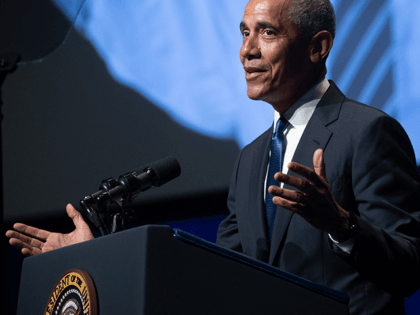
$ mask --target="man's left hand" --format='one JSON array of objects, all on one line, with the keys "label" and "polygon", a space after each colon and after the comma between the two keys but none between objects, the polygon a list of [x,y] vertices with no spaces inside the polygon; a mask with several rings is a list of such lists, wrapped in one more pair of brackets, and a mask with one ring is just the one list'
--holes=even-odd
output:
[{"label": "man's left hand", "polygon": [[297,191],[281,188],[277,186],[270,186],[268,192],[273,195],[273,203],[299,215],[316,228],[330,234],[334,240],[339,242],[348,239],[350,226],[349,221],[349,213],[340,206],[333,198],[331,193],[331,189],[327,181],[323,154],[323,150],[319,149],[315,151],[313,158],[314,170],[294,162],[290,162],[288,165],[289,170],[303,177],[303,179],[278,172],[274,176],[275,180],[299,189]]}]

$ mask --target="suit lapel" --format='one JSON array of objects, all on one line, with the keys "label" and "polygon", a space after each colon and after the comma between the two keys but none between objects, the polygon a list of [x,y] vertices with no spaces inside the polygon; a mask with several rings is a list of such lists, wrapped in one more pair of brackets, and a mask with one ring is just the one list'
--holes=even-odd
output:
[{"label": "suit lapel", "polygon": [[[315,150],[320,148],[325,150],[332,133],[326,126],[337,119],[345,97],[332,81],[330,81],[331,86],[320,101],[314,113],[308,123],[296,149],[292,161],[309,167],[313,170],[313,154]],[[269,264],[272,264],[276,255],[285,236],[292,217],[293,213],[281,207],[278,207],[273,231],[273,235],[270,250]],[[297,190],[293,187],[285,185],[284,188],[292,190]],[[288,174],[298,176],[289,171]]]},{"label": "suit lapel", "polygon": [[[264,240],[265,244],[255,244],[257,252],[256,255],[267,263],[269,249],[268,232],[264,202],[264,185],[269,157],[269,152],[272,130],[271,126],[262,136],[258,146],[254,152],[251,170],[251,178],[249,186],[248,196],[256,195],[256,198],[249,198],[248,215],[249,216],[254,236],[252,239],[257,240]],[[266,259],[262,259],[265,255]],[[264,251],[267,254],[263,254]]]}]

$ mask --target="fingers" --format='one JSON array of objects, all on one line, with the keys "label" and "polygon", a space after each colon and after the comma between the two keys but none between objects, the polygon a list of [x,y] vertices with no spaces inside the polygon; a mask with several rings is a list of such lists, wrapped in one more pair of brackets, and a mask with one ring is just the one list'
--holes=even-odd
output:
[{"label": "fingers", "polygon": [[67,204],[66,209],[68,216],[72,219],[74,224],[76,228],[83,228],[87,225],[82,216],[71,204]]},{"label": "fingers", "polygon": [[296,213],[308,205],[309,201],[306,196],[302,192],[281,188],[277,186],[269,186],[268,191],[273,197],[272,199],[273,203],[277,205],[292,211]]},{"label": "fingers", "polygon": [[316,186],[320,186],[324,185],[324,183],[316,172],[308,167],[302,165],[295,162],[290,162],[288,165],[289,170],[303,177],[311,183]]},{"label": "fingers", "polygon": [[73,221],[76,220],[77,220],[77,218],[80,214],[71,204],[67,204],[66,209],[67,214]]},{"label": "fingers", "polygon": [[279,197],[283,199],[287,199],[287,200],[302,204],[307,202],[307,200],[306,196],[302,193],[298,191],[290,190],[278,187],[279,186],[271,186],[268,188],[268,192],[272,195],[273,195],[273,201],[275,197]]},{"label": "fingers", "polygon": [[295,213],[300,214],[301,211],[305,206],[299,203],[290,201],[279,197],[273,197],[273,203],[283,208],[291,211]]},{"label": "fingers", "polygon": [[[41,248],[43,243],[42,243],[37,240],[38,244],[31,244],[26,241],[22,241],[21,239],[17,238],[16,238],[14,234],[11,239],[10,237],[9,244],[21,250],[22,253],[26,256],[30,256],[38,254],[42,252]],[[16,232],[15,232],[15,233],[19,234]]]},{"label": "fingers", "polygon": [[306,180],[298,178],[293,176],[289,176],[284,174],[280,175],[282,173],[278,173],[275,175],[275,179],[280,182],[284,182],[284,183],[294,187],[306,193],[310,188],[308,184],[311,184],[316,187],[321,188],[328,188],[328,183],[326,173],[323,153],[323,149],[318,149],[314,152],[313,159],[314,170],[306,166],[299,164],[295,162],[290,162],[288,165],[289,170],[305,178]]},{"label": "fingers", "polygon": [[302,192],[306,194],[308,194],[313,193],[315,189],[313,185],[311,185],[311,181],[281,173],[279,172],[274,175],[274,179],[279,182],[283,182],[283,183],[296,188]]},{"label": "fingers", "polygon": [[30,236],[30,237],[34,237],[40,240],[45,241],[47,238],[51,233],[45,230],[40,229],[20,223],[14,223],[13,228],[17,231]]},{"label": "fingers", "polygon": [[323,151],[322,149],[317,149],[314,153],[313,160],[314,170],[316,174],[320,176],[326,181],[327,181],[325,166],[324,160]]},{"label": "fingers", "polygon": [[34,247],[30,248],[24,247],[21,250],[22,254],[24,254],[26,256],[30,256],[37,255],[42,253],[42,249]]},{"label": "fingers", "polygon": [[33,238],[27,236],[15,231],[10,230],[6,232],[6,236],[9,237],[12,241],[12,239],[17,241],[17,242],[26,244],[29,246],[41,248],[43,244],[40,240]]},{"label": "fingers", "polygon": [[35,253],[29,249],[27,248],[22,248],[21,250],[22,254],[26,256],[27,257],[36,255],[36,253]]},{"label": "fingers", "polygon": [[22,253],[26,256],[30,256],[42,253],[42,248],[50,232],[33,227],[20,223],[15,223],[13,227],[16,231],[12,230],[8,230],[5,235],[10,238],[9,244],[21,250]]}]

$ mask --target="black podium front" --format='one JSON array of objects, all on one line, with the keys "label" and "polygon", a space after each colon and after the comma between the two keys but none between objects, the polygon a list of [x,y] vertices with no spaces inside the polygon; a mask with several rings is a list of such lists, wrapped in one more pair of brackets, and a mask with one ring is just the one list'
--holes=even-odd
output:
[{"label": "black podium front", "polygon": [[348,314],[347,298],[345,294],[314,284],[265,264],[199,239],[180,231],[173,232],[168,226],[144,226],[96,239],[25,259],[22,272],[18,308],[18,314],[44,314],[51,291],[64,273],[71,269],[78,269],[90,274],[96,288],[98,315],[114,314],[298,314]]}]

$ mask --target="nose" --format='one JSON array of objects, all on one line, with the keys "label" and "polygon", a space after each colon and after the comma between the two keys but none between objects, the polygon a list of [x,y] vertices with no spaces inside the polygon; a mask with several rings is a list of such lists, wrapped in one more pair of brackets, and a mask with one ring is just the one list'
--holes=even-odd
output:
[{"label": "nose", "polygon": [[240,52],[240,56],[242,60],[248,59],[249,60],[256,59],[254,58],[259,58],[261,55],[260,48],[259,50],[257,36],[255,35],[249,34],[248,36],[243,38],[243,43]]}]

